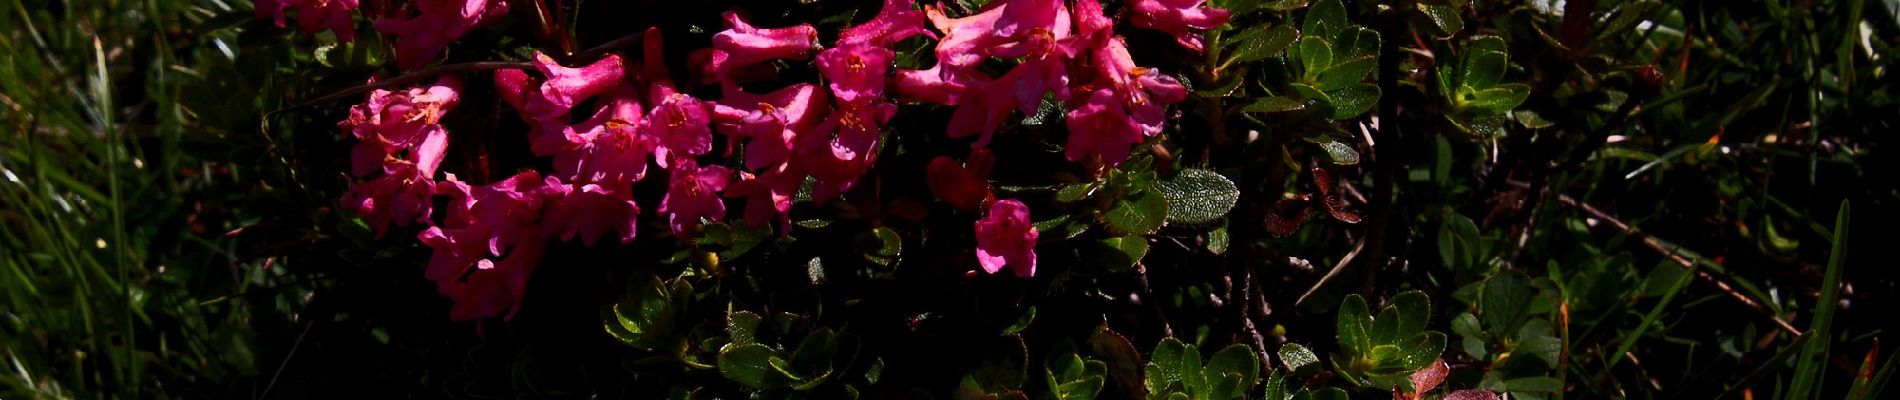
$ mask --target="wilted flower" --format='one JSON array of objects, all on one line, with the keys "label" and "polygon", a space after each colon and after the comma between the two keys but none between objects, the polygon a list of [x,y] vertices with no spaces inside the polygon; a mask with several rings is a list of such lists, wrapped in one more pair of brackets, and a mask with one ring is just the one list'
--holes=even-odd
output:
[{"label": "wilted flower", "polygon": [[1034,251],[1039,234],[1030,221],[1027,207],[1016,199],[995,201],[990,207],[988,215],[975,223],[975,232],[978,243],[976,251],[977,258],[982,268],[988,273],[995,274],[1007,265],[1021,278],[1033,277],[1036,265],[1036,255]]},{"label": "wilted flower", "polygon": [[940,156],[932,160],[927,169],[928,187],[935,196],[958,209],[966,211],[975,211],[987,203],[995,200],[987,180],[993,164],[993,158],[987,149],[975,149],[969,156],[967,161],[960,163],[952,157]]}]

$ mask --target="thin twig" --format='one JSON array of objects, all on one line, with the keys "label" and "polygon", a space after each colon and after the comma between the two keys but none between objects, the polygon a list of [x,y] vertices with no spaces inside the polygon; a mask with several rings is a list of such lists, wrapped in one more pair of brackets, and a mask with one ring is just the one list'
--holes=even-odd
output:
[{"label": "thin twig", "polygon": [[1360,239],[1352,250],[1343,257],[1332,267],[1330,271],[1297,299],[1294,305],[1297,306],[1303,303],[1306,299],[1334,277],[1356,258],[1359,253],[1364,249],[1369,236]]},{"label": "thin twig", "polygon": [[313,319],[306,320],[306,325],[293,344],[293,346],[280,364],[279,368],[274,372],[272,377],[264,390],[257,398],[266,398],[284,371],[297,352],[316,321],[313,317]]},{"label": "thin twig", "polygon": [[[1559,203],[1576,208],[1595,218],[1602,220],[1626,235],[1640,239],[1643,244],[1684,268],[1689,268],[1696,264],[1696,260],[1682,254],[1680,246],[1675,246],[1656,238],[1601,210],[1580,201],[1567,195],[1557,194]],[[1734,289],[1731,285],[1720,280],[1706,271],[1695,270],[1697,277],[1715,287],[1740,303],[1770,319],[1779,329],[1792,335],[1800,336],[1802,332],[1780,317],[1771,312],[1758,302]],[[1508,181],[1512,186],[1529,189],[1529,184],[1520,181]]]}]

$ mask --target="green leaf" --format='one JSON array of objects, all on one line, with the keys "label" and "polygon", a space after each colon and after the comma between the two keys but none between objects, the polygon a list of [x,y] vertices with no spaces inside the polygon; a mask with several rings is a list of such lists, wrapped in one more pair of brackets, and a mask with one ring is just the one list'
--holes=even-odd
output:
[{"label": "green leaf", "polygon": [[1428,28],[1432,36],[1441,38],[1449,36],[1463,29],[1463,22],[1459,11],[1456,7],[1420,2],[1416,6],[1427,23],[1422,25]]},{"label": "green leaf", "polygon": [[1521,84],[1505,84],[1496,86],[1476,92],[1473,99],[1469,104],[1470,106],[1488,111],[1495,114],[1503,114],[1520,104],[1528,97],[1530,90],[1528,86]]},{"label": "green leaf", "polygon": [[1291,24],[1283,24],[1269,28],[1264,25],[1257,26],[1235,35],[1229,39],[1228,59],[1221,64],[1225,65],[1254,61],[1262,59],[1278,54],[1290,46],[1299,37],[1299,33]]},{"label": "green leaf", "polygon": [[1298,48],[1300,60],[1304,73],[1304,81],[1313,81],[1317,74],[1332,65],[1333,48],[1327,41],[1319,36],[1305,36],[1299,41]]},{"label": "green leaf", "polygon": [[1368,56],[1350,59],[1341,59],[1331,66],[1319,72],[1315,81],[1316,85],[1324,90],[1338,90],[1361,82],[1376,68],[1376,58]]},{"label": "green leaf", "polygon": [[1485,280],[1480,302],[1480,315],[1489,329],[1495,332],[1510,332],[1516,329],[1526,315],[1530,301],[1533,296],[1528,279],[1523,274],[1513,271],[1506,271]]},{"label": "green leaf", "polygon": [[1318,365],[1319,359],[1314,352],[1302,345],[1294,343],[1287,343],[1282,346],[1278,353],[1282,361],[1292,373],[1303,373],[1302,369],[1310,369],[1306,367]]},{"label": "green leaf", "polygon": [[1827,369],[1832,323],[1841,292],[1841,276],[1844,263],[1851,204],[1846,200],[1842,200],[1832,232],[1832,246],[1828,264],[1823,275],[1821,293],[1814,306],[1813,317],[1808,334],[1820,339],[1806,342],[1796,360],[1795,378],[1783,398],[1815,398],[1817,394],[1810,394],[1809,390],[1820,390],[1820,381]]},{"label": "green leaf", "polygon": [[1271,10],[1282,11],[1298,9],[1307,5],[1307,0],[1272,0],[1261,4],[1261,7]]},{"label": "green leaf", "polygon": [[1482,89],[1489,88],[1497,84],[1502,78],[1508,65],[1507,56],[1504,52],[1479,50],[1469,54],[1465,62],[1464,73],[1460,82],[1463,86],[1475,89]]},{"label": "green leaf", "polygon": [[1224,225],[1208,232],[1205,247],[1208,251],[1216,255],[1223,254],[1227,251],[1230,246],[1230,235]]},{"label": "green leaf", "polygon": [[1120,235],[1146,235],[1155,233],[1161,227],[1168,217],[1169,202],[1161,195],[1144,192],[1120,200],[1113,205],[1104,216],[1107,227],[1110,232]]},{"label": "green leaf", "polygon": [[1376,104],[1380,94],[1379,88],[1375,85],[1368,83],[1361,83],[1325,92],[1330,102],[1335,107],[1332,115],[1333,119],[1345,119],[1354,117],[1371,109]]},{"label": "green leaf", "polygon": [[898,261],[902,253],[903,241],[895,231],[888,227],[879,227],[874,229],[867,235],[858,238],[864,259],[880,266],[889,266]]},{"label": "green leaf", "polygon": [[1336,329],[1341,347],[1348,352],[1358,354],[1369,354],[1374,344],[1371,340],[1369,331],[1373,322],[1365,299],[1356,294],[1346,296],[1337,313]]},{"label": "green leaf", "polygon": [[1079,221],[1069,215],[1065,214],[1045,220],[1034,222],[1033,225],[1040,234],[1039,239],[1045,241],[1063,240],[1072,239],[1080,236],[1088,231],[1090,224]]},{"label": "green leaf", "polygon": [[1120,237],[1101,239],[1100,243],[1110,249],[1107,256],[1103,261],[1110,271],[1124,271],[1131,267],[1145,256],[1149,248],[1145,237],[1138,235],[1128,235]]},{"label": "green leaf", "polygon": [[1105,363],[1105,375],[1121,395],[1128,398],[1144,398],[1142,375],[1142,363],[1140,354],[1127,339],[1104,326],[1097,329],[1096,333],[1091,336],[1088,343],[1090,353]]},{"label": "green leaf", "polygon": [[1242,108],[1242,112],[1259,113],[1274,113],[1303,110],[1306,106],[1305,103],[1299,100],[1282,96],[1274,96],[1262,98],[1251,104]]},{"label": "green leaf", "polygon": [[1233,399],[1242,398],[1259,379],[1260,361],[1252,349],[1244,345],[1233,344],[1217,352],[1209,359],[1204,373],[1211,391],[1208,398],[1219,399]]},{"label": "green leaf", "polygon": [[[1150,361],[1145,368],[1144,377],[1144,386],[1150,394],[1166,393],[1168,388],[1175,383],[1182,382],[1186,367],[1183,364],[1184,355],[1189,349],[1184,343],[1172,337],[1168,337],[1159,342],[1151,354]],[[1198,353],[1191,356],[1198,359]],[[1192,373],[1201,373],[1197,370]]]},{"label": "green leaf", "polygon": [[728,313],[726,330],[732,344],[740,345],[756,343],[756,336],[757,328],[762,319],[759,315],[750,311]]},{"label": "green leaf", "polygon": [[1093,196],[1101,186],[1099,181],[1086,182],[1068,185],[1061,188],[1056,195],[1057,202],[1071,203],[1087,199]]},{"label": "green leaf", "polygon": [[1020,337],[1014,334],[997,337],[976,371],[969,375],[978,386],[988,393],[1001,393],[1015,390],[1023,385],[1027,377],[1026,348]]},{"label": "green leaf", "polygon": [[1374,58],[1378,56],[1378,52],[1381,41],[1381,36],[1377,31],[1359,26],[1351,26],[1340,31],[1328,41],[1333,51],[1332,59],[1334,64],[1343,63],[1347,60],[1354,60],[1364,58]]},{"label": "green leaf", "polygon": [[1427,331],[1416,334],[1405,340],[1397,343],[1396,352],[1379,356],[1379,365],[1371,371],[1376,374],[1393,375],[1406,375],[1429,366],[1441,356],[1446,345],[1447,337],[1443,333],[1432,331]]},{"label": "green leaf", "polygon": [[1524,377],[1504,381],[1504,386],[1508,391],[1515,392],[1547,392],[1554,393],[1562,390],[1562,382],[1556,378],[1550,377]]},{"label": "green leaf", "polygon": [[666,285],[655,276],[647,275],[645,279],[635,278],[636,287],[630,288],[626,299],[612,307],[611,312],[614,320],[607,325],[608,332],[624,343],[646,350],[653,350],[667,345],[673,335],[675,317],[677,309],[674,305]]},{"label": "green leaf", "polygon": [[808,390],[822,383],[832,375],[835,355],[838,349],[839,336],[828,328],[821,328],[806,336],[794,352],[789,364],[791,371],[805,378],[793,385],[795,389]]},{"label": "green leaf", "polygon": [[1292,400],[1294,397],[1287,387],[1287,376],[1278,369],[1273,369],[1270,373],[1265,385],[1263,400]]},{"label": "green leaf", "polygon": [[1222,218],[1232,209],[1239,199],[1240,191],[1234,183],[1218,173],[1202,169],[1183,169],[1173,178],[1156,184],[1154,188],[1167,202],[1167,222],[1182,224],[1203,224]]},{"label": "green leaf", "polygon": [[1340,0],[1319,0],[1312,3],[1312,7],[1306,13],[1303,26],[1301,30],[1307,34],[1327,37],[1347,25],[1346,12],[1344,5]]},{"label": "green leaf", "polygon": [[1327,157],[1328,161],[1336,165],[1354,165],[1360,163],[1360,156],[1352,146],[1343,142],[1338,141],[1332,137],[1323,134],[1307,138],[1307,140],[1316,143],[1324,152]]},{"label": "green leaf", "polygon": [[[741,345],[728,345],[719,352],[717,364],[722,375],[747,386],[760,389],[784,386],[789,378],[780,369],[773,366],[778,357],[772,349],[762,344],[753,343]],[[781,359],[776,363],[784,363]]]}]

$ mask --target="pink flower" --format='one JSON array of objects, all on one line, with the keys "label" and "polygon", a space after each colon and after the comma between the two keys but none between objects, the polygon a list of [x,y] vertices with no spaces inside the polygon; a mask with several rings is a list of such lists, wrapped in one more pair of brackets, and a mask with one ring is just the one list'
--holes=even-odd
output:
[{"label": "pink flower", "polygon": [[837,46],[844,47],[858,44],[887,48],[897,42],[916,35],[936,37],[922,26],[925,20],[924,13],[913,8],[912,0],[885,0],[878,14],[872,19],[864,24],[843,29],[839,35]]},{"label": "pink flower", "polygon": [[1093,156],[1110,165],[1118,165],[1127,159],[1130,153],[1130,146],[1141,141],[1143,137],[1140,126],[1130,118],[1116,93],[1107,87],[1091,92],[1085,103],[1069,112],[1065,118],[1069,134],[1065,150],[1068,160],[1077,162],[1087,160]]},{"label": "pink flower", "polygon": [[299,28],[307,33],[315,34],[327,29],[333,32],[340,42],[353,42],[354,28],[351,12],[360,6],[357,0],[260,0],[255,3],[256,18],[272,18],[279,28],[286,27],[286,10],[293,8],[297,10]]},{"label": "pink flower", "polygon": [[367,224],[374,229],[379,237],[392,225],[408,225],[412,223],[428,223],[432,207],[432,181],[414,163],[401,163],[393,171],[367,181],[352,184],[349,192],[344,195],[341,202],[366,220]]},{"label": "pink flower", "polygon": [[543,234],[549,238],[558,233],[562,240],[573,240],[578,236],[586,245],[593,246],[599,238],[610,230],[618,233],[619,244],[630,243],[635,237],[639,208],[631,197],[631,187],[609,189],[597,184],[566,184],[548,176],[542,190],[549,203],[543,224]]},{"label": "pink flower", "polygon": [[604,103],[594,116],[583,122],[562,128],[564,137],[571,138],[572,147],[555,151],[554,164],[558,175],[577,183],[603,183],[616,188],[644,178],[649,154],[653,145],[642,125],[645,120],[642,107],[631,88],[627,87],[600,99]]},{"label": "pink flower", "polygon": [[876,160],[876,147],[882,133],[881,128],[895,113],[896,105],[885,102],[875,102],[863,105],[841,104],[817,129],[815,133],[801,136],[798,146],[798,156],[795,167],[807,172],[816,179],[812,194],[813,201],[820,205],[827,204],[851,188]]},{"label": "pink flower", "polygon": [[406,150],[417,153],[409,160],[419,167],[424,176],[433,175],[446,145],[446,132],[438,124],[440,117],[459,102],[459,81],[451,77],[443,77],[432,85],[399,91],[373,90],[365,103],[351,107],[349,117],[337,125],[346,128],[359,142],[352,152],[352,174],[359,177],[366,176],[380,167],[387,173],[396,167],[389,160],[399,152]]},{"label": "pink flower", "polygon": [[977,149],[972,151],[966,162],[960,163],[953,158],[946,156],[936,157],[927,167],[929,189],[938,198],[963,211],[976,211],[983,205],[995,200],[987,179],[993,164],[993,158],[987,149]]},{"label": "pink flower", "polygon": [[972,147],[986,147],[998,127],[1003,124],[1015,109],[1019,108],[1020,101],[1012,81],[999,80],[967,84],[964,94],[958,96],[959,106],[954,112],[946,128],[946,135],[953,138],[967,137],[973,135],[980,135]]},{"label": "pink flower", "polygon": [[453,180],[440,183],[435,188],[439,193],[451,196],[451,210],[443,226],[431,227],[419,234],[417,238],[435,250],[425,275],[437,283],[439,292],[455,301],[449,317],[455,320],[469,320],[497,316],[511,318],[519,310],[529,277],[540,260],[545,244],[539,223],[544,203],[544,182],[538,174],[530,171],[488,185],[471,187]]},{"label": "pink flower", "polygon": [[507,14],[507,4],[500,0],[418,0],[416,4],[420,15],[410,19],[383,18],[372,23],[375,30],[396,36],[397,60],[400,68],[409,69],[424,65],[436,59],[451,42],[459,39],[478,26],[487,24]]},{"label": "pink flower", "polygon": [[790,227],[789,212],[797,189],[803,181],[804,175],[791,169],[789,163],[785,163],[756,175],[744,172],[740,173],[741,181],[732,184],[724,195],[729,198],[746,197],[747,204],[744,216],[748,225],[758,227],[773,221],[779,222],[782,232],[789,231]]},{"label": "pink flower", "polygon": [[800,83],[763,95],[754,95],[728,86],[725,97],[714,108],[714,119],[722,133],[746,139],[745,165],[748,170],[761,170],[787,161],[797,136],[813,129],[820,121],[826,102],[823,92],[817,91],[815,85]]},{"label": "pink flower", "polygon": [[1165,105],[1179,102],[1187,99],[1187,91],[1179,82],[1152,69],[1136,66],[1129,54],[1125,42],[1120,38],[1111,38],[1104,48],[1094,53],[1097,78],[1103,84],[1113,89],[1124,105],[1128,108],[1127,112],[1137,123],[1145,136],[1151,137],[1160,133],[1165,119]]},{"label": "pink flower", "polygon": [[976,252],[979,263],[987,273],[995,274],[1007,265],[1021,278],[1032,278],[1035,272],[1036,256],[1034,250],[1039,234],[1030,221],[1028,208],[1016,199],[997,201],[990,206],[988,215],[975,223],[975,232],[978,243]]},{"label": "pink flower", "polygon": [[694,161],[688,159],[675,164],[670,172],[671,178],[668,192],[662,202],[658,212],[666,215],[674,235],[682,240],[688,240],[699,227],[701,218],[706,218],[716,221],[723,219],[726,212],[724,202],[719,196],[725,189],[730,179],[731,171],[725,167],[717,166],[698,167]]},{"label": "pink flower", "polygon": [[1004,16],[1010,0],[1000,0],[990,3],[994,8],[972,15],[961,18],[950,18],[945,15],[940,5],[934,5],[926,8],[925,12],[932,25],[944,34],[936,45],[936,54],[939,62],[949,65],[953,69],[959,70],[973,67],[987,57],[989,50],[1010,40],[1007,36],[1001,35],[997,30],[998,23]]},{"label": "pink flower", "polygon": [[663,59],[662,36],[658,28],[648,28],[643,37],[643,49],[644,55],[643,76],[649,82],[648,100],[655,104],[644,123],[650,135],[657,141],[655,151],[656,160],[663,168],[673,165],[675,159],[686,159],[709,152],[712,145],[710,122],[711,104],[677,90],[670,79]]},{"label": "pink flower", "polygon": [[956,76],[950,71],[945,69],[945,64],[939,63],[929,69],[921,70],[899,69],[892,85],[896,92],[899,100],[910,102],[919,102],[943,105],[958,105],[961,97],[968,89],[967,83],[974,81],[987,81],[987,79],[977,79]]},{"label": "pink flower", "polygon": [[733,11],[722,13],[729,29],[714,35],[712,52],[707,63],[703,64],[712,77],[723,81],[728,79],[735,70],[766,61],[779,59],[806,60],[818,47],[816,29],[809,24],[780,28],[756,28]]},{"label": "pink flower", "polygon": [[[547,79],[537,82],[523,72],[512,70],[498,71],[495,78],[497,89],[504,101],[514,105],[531,128],[530,142],[533,153],[550,157],[569,150],[586,140],[580,135],[589,132],[585,127],[577,132],[568,125],[573,108],[582,101],[607,94],[623,86],[626,65],[621,57],[611,54],[589,65],[577,68],[570,68],[560,65],[544,54],[536,53],[534,65]],[[631,123],[640,122],[636,110],[634,119],[623,121]],[[607,122],[601,119],[595,125]]]},{"label": "pink flower", "polygon": [[1161,31],[1175,37],[1177,42],[1183,46],[1198,52],[1203,50],[1203,44],[1198,34],[1189,31],[1189,29],[1205,30],[1217,28],[1229,19],[1229,11],[1202,6],[1206,0],[1131,0],[1126,4],[1132,14],[1131,21],[1133,26]]},{"label": "pink flower", "polygon": [[829,82],[830,89],[838,101],[845,104],[862,104],[879,99],[884,91],[886,71],[890,68],[894,55],[893,50],[865,45],[847,45],[842,47],[827,49],[820,53],[817,59],[818,69]]}]

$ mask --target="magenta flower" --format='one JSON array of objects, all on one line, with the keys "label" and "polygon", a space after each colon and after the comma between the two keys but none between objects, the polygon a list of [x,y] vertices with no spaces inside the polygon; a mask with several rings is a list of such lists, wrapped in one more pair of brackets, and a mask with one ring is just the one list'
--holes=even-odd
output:
[{"label": "magenta flower", "polygon": [[501,0],[418,0],[416,4],[419,15],[409,19],[384,18],[376,20],[372,26],[377,30],[397,37],[396,42],[398,67],[409,69],[424,65],[438,58],[443,50],[452,42],[459,39],[475,28],[492,22],[507,14],[507,3]]},{"label": "magenta flower", "polygon": [[953,75],[945,68],[945,64],[939,63],[929,69],[921,70],[899,69],[892,83],[897,98],[902,101],[927,103],[943,105],[958,105],[961,97],[968,89],[967,83],[973,81],[987,81],[987,79],[960,78]]},{"label": "magenta flower", "polygon": [[1204,30],[1217,28],[1229,19],[1229,11],[1203,6],[1204,0],[1131,0],[1126,4],[1132,15],[1131,20],[1133,26],[1160,31],[1174,36],[1177,42],[1183,46],[1198,52],[1204,50],[1200,36],[1188,29]]},{"label": "magenta flower", "polygon": [[[585,140],[580,134],[587,133],[586,128],[578,131],[568,127],[569,115],[577,104],[588,99],[607,94],[621,87],[626,73],[624,60],[617,55],[609,55],[589,65],[578,68],[563,67],[546,55],[537,53],[534,65],[546,78],[531,90],[525,90],[525,83],[534,81],[523,73],[506,70],[496,73],[497,88],[504,100],[511,104],[520,103],[517,108],[531,126],[530,143],[535,155],[550,156],[570,150]],[[638,122],[639,118],[625,121]]]},{"label": "magenta flower", "polygon": [[740,173],[741,180],[731,185],[725,193],[728,198],[747,198],[747,204],[744,217],[749,226],[757,227],[775,221],[779,222],[782,233],[790,230],[789,212],[797,189],[803,181],[804,175],[791,169],[789,163],[784,163],[757,175],[744,172]]},{"label": "magenta flower", "polygon": [[829,81],[829,86],[837,101],[844,104],[860,105],[879,99],[882,95],[885,85],[885,77],[894,57],[893,50],[863,45],[847,45],[842,47],[826,49],[817,57],[817,64],[821,73]]},{"label": "magenta flower", "polygon": [[637,217],[640,210],[631,197],[631,187],[609,189],[597,184],[566,184],[548,176],[542,189],[548,205],[543,225],[543,235],[551,238],[558,233],[562,240],[573,240],[578,237],[585,244],[591,246],[610,229],[618,234],[619,244],[629,243],[635,238]]},{"label": "magenta flower", "polygon": [[432,205],[432,182],[414,163],[400,163],[393,171],[367,181],[352,184],[341,200],[342,204],[364,218],[366,223],[381,237],[391,225],[408,225],[412,223],[428,223]]},{"label": "magenta flower", "polygon": [[[432,176],[439,162],[446,143],[446,133],[438,124],[440,117],[459,102],[459,81],[451,77],[443,77],[433,84],[399,91],[373,90],[365,103],[351,107],[349,117],[337,125],[347,129],[359,142],[352,152],[352,174],[361,178],[382,167],[386,174],[397,167],[391,162],[399,152],[406,150],[418,153],[409,160],[421,169],[424,176]],[[425,144],[431,144],[425,148],[417,148]]]},{"label": "magenta flower", "polygon": [[467,320],[498,316],[510,318],[518,311],[529,277],[539,261],[545,245],[540,225],[548,183],[531,170],[507,179],[486,185],[473,187],[451,180],[435,185],[436,192],[450,196],[451,209],[443,226],[431,227],[417,235],[420,240],[435,250],[425,275],[437,283],[439,292],[455,301],[449,317],[455,320]]},{"label": "magenta flower", "polygon": [[725,96],[714,108],[714,119],[722,133],[746,139],[745,163],[746,169],[756,171],[780,164],[787,160],[797,137],[804,132],[811,131],[820,120],[826,104],[824,94],[813,85],[803,83],[786,87],[764,95],[754,95],[728,86]]},{"label": "magenta flower", "polygon": [[986,147],[998,127],[1002,125],[1015,109],[1019,108],[1020,99],[1015,92],[1013,82],[1000,80],[972,83],[966,86],[965,93],[958,97],[959,107],[953,113],[946,130],[947,137],[957,138],[980,135],[971,147]]},{"label": "magenta flower", "polygon": [[780,28],[756,28],[732,10],[722,14],[729,28],[714,35],[712,52],[707,63],[703,64],[712,77],[726,81],[735,70],[763,62],[777,59],[806,60],[818,49],[817,30],[809,24]]},{"label": "magenta flower", "polygon": [[646,117],[645,127],[657,142],[655,157],[663,168],[676,163],[675,159],[686,159],[709,152],[712,146],[709,110],[711,106],[707,103],[687,94],[675,92],[668,86],[654,85],[650,97],[659,102]]},{"label": "magenta flower", "polygon": [[935,36],[924,28],[925,13],[915,9],[911,0],[885,0],[878,14],[872,19],[864,24],[842,29],[836,46],[843,47],[862,44],[877,47],[889,47],[897,42],[916,35]]},{"label": "magenta flower", "polygon": [[563,135],[573,141],[572,147],[557,151],[554,157],[554,165],[560,176],[577,183],[602,183],[612,187],[622,186],[643,179],[653,142],[641,124],[645,121],[643,109],[631,87],[625,87],[599,99],[605,103],[589,120],[563,128]]},{"label": "magenta flower", "polygon": [[1092,92],[1080,107],[1072,109],[1065,118],[1069,134],[1065,149],[1066,156],[1071,161],[1079,162],[1095,157],[1110,165],[1118,165],[1127,159],[1130,153],[1130,146],[1141,141],[1143,137],[1140,126],[1131,119],[1117,94],[1112,89],[1102,88]]},{"label": "magenta flower", "polygon": [[702,217],[717,221],[723,219],[726,211],[724,203],[720,196],[730,180],[731,170],[717,165],[700,168],[694,161],[687,159],[675,164],[670,171],[671,178],[669,189],[658,210],[660,214],[666,215],[674,236],[686,241],[697,231]]},{"label": "magenta flower", "polygon": [[1136,121],[1144,135],[1151,137],[1160,133],[1165,117],[1165,105],[1184,101],[1187,96],[1186,89],[1179,82],[1152,69],[1136,66],[1129,54],[1125,42],[1119,38],[1111,38],[1104,48],[1094,52],[1096,72],[1101,83],[1113,89],[1128,109],[1127,113]]},{"label": "magenta flower", "polygon": [[881,128],[895,114],[896,105],[886,102],[875,102],[863,105],[841,104],[817,129],[815,133],[801,136],[798,146],[798,156],[795,167],[812,175],[816,181],[812,193],[813,202],[820,205],[827,204],[851,188],[876,160],[876,147],[882,132]]},{"label": "magenta flower", "polygon": [[988,56],[988,50],[1011,40],[1007,36],[999,34],[997,26],[1010,5],[1007,0],[1001,0],[991,3],[994,8],[972,15],[961,18],[950,18],[945,15],[940,5],[926,7],[925,12],[932,25],[943,34],[936,46],[936,54],[939,62],[949,65],[952,69],[959,70],[971,68]]},{"label": "magenta flower", "polygon": [[1036,256],[1034,250],[1039,234],[1030,221],[1028,208],[1019,201],[1011,199],[997,201],[991,204],[988,215],[976,222],[974,228],[978,243],[976,251],[978,260],[985,272],[995,274],[1007,265],[1021,278],[1031,278],[1035,274]]},{"label": "magenta flower", "polygon": [[315,34],[327,29],[333,32],[340,42],[352,42],[355,34],[351,12],[359,7],[358,0],[257,0],[255,8],[257,18],[271,18],[279,28],[286,27],[286,10],[293,8],[297,10],[299,28],[307,33]]}]

